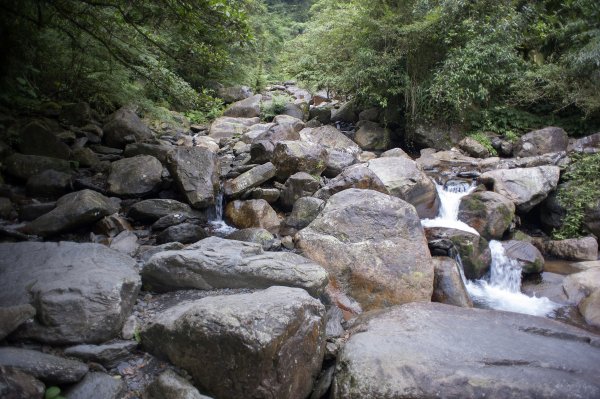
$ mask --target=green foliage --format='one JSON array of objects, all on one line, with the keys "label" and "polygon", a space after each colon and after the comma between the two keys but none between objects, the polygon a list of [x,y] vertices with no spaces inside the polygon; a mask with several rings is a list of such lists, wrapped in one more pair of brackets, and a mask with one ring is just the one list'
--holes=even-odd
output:
[{"label": "green foliage", "polygon": [[560,203],[566,210],[566,214],[561,227],[552,233],[555,239],[564,239],[578,237],[585,235],[583,227],[586,206],[596,203],[600,197],[600,153],[594,154],[577,154],[572,156],[572,161],[567,172],[562,177],[567,183],[560,188],[558,192],[558,199]]},{"label": "green foliage", "polygon": [[60,395],[61,391],[60,387],[52,386],[47,388],[44,395],[44,399],[64,399],[64,397]]},{"label": "green foliage", "polygon": [[189,120],[192,123],[206,123],[211,121],[222,115],[224,108],[223,100],[213,97],[208,91],[204,90],[201,94],[203,96],[203,100],[199,108],[187,111],[184,114]]},{"label": "green foliage", "polygon": [[276,116],[282,114],[285,110],[286,105],[291,101],[290,96],[282,94],[277,95],[273,95],[271,101],[261,103],[261,115],[262,119],[266,121],[270,121]]},{"label": "green foliage", "polygon": [[488,150],[491,155],[495,156],[497,155],[497,151],[496,150],[492,145],[491,140],[488,136],[481,132],[477,132],[469,135],[469,136],[481,144]]}]

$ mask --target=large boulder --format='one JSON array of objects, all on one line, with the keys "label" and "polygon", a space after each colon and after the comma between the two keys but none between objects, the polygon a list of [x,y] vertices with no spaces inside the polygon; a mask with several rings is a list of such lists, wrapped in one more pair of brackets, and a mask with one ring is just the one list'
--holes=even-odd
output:
[{"label": "large boulder", "polygon": [[347,168],[340,174],[331,180],[322,188],[315,193],[315,197],[326,200],[331,196],[341,191],[351,188],[374,190],[383,193],[388,194],[388,190],[384,184],[376,174],[364,164],[357,164]]},{"label": "large boulder", "polygon": [[433,288],[433,265],[419,218],[413,206],[402,200],[382,193],[370,190],[348,189],[332,196],[319,216],[306,228],[300,231],[296,236],[298,244],[304,255],[325,267],[336,282],[366,310],[380,308],[413,301],[430,301]]},{"label": "large boulder", "polygon": [[600,327],[600,289],[597,289],[591,294],[579,303],[578,308],[585,320],[588,324],[598,328]]},{"label": "large boulder", "polygon": [[309,225],[318,215],[324,207],[326,201],[312,197],[303,197],[294,202],[292,211],[285,221],[286,226],[296,229],[301,229]]},{"label": "large boulder", "polygon": [[94,362],[100,364],[108,369],[116,367],[123,361],[130,357],[138,345],[137,341],[119,341],[108,344],[98,345],[90,345],[86,344],[73,346],[65,349],[64,354],[67,356],[77,358],[89,362]]},{"label": "large boulder", "polygon": [[19,348],[7,347],[0,347],[0,366],[17,368],[47,383],[56,383],[60,384],[78,382],[89,371],[88,366],[81,362],[74,360],[62,358],[54,355],[43,353],[39,351]]},{"label": "large boulder", "polygon": [[459,127],[437,122],[429,123],[415,122],[407,125],[407,138],[418,148],[434,148],[438,150],[446,150],[452,147],[453,144],[458,142],[462,139],[464,130]]},{"label": "large boulder", "polygon": [[298,172],[289,177],[286,181],[283,189],[280,195],[280,204],[284,210],[291,210],[298,198],[311,196],[319,189],[319,180],[307,173],[303,172]]},{"label": "large boulder", "polygon": [[248,118],[259,117],[261,112],[261,106],[262,95],[258,94],[251,97],[232,103],[223,113],[224,116],[240,118]]},{"label": "large boulder", "polygon": [[216,194],[219,189],[219,175],[218,160],[215,154],[206,148],[200,147],[179,147],[169,153],[168,160],[168,168],[171,175],[174,179],[180,192],[191,206],[195,208],[206,208],[215,203]]},{"label": "large boulder", "polygon": [[600,290],[600,267],[593,267],[584,271],[568,275],[563,281],[562,288],[570,303],[576,305],[580,303],[583,299]]},{"label": "large boulder", "polygon": [[469,156],[477,158],[487,158],[491,156],[490,151],[483,145],[476,140],[471,137],[466,137],[458,143],[458,147]]},{"label": "large boulder", "polygon": [[97,372],[87,373],[83,380],[71,387],[65,392],[66,399],[119,399],[126,397],[127,389],[126,383],[121,379],[117,379],[105,373]]},{"label": "large boulder", "polygon": [[502,243],[505,251],[505,255],[510,259],[514,259],[519,263],[524,274],[541,273],[543,270],[545,261],[543,256],[539,250],[532,244],[526,241],[510,240]]},{"label": "large boulder", "polygon": [[470,194],[462,198],[459,208],[458,219],[464,222],[475,229],[482,236],[487,239],[501,239],[506,231],[510,228],[515,212],[515,206],[513,202],[501,195],[494,192],[484,191]]},{"label": "large boulder", "polygon": [[129,209],[127,216],[139,222],[151,224],[166,216],[180,214],[192,218],[201,218],[203,215],[198,212],[193,210],[189,205],[172,199],[149,199],[137,202]]},{"label": "large boulder", "polygon": [[600,198],[594,202],[588,203],[585,209],[584,220],[584,225],[587,230],[598,238],[600,238]]},{"label": "large boulder", "polygon": [[277,169],[276,177],[280,179],[285,179],[297,172],[304,172],[314,175],[319,175],[325,170],[327,153],[324,147],[318,144],[300,141],[281,141],[275,145],[273,152],[272,161]]},{"label": "large boulder", "polygon": [[484,184],[497,193],[511,200],[516,206],[517,211],[522,212],[528,212],[536,205],[542,202],[552,190],[556,189],[560,174],[560,170],[558,166],[541,166],[529,168],[503,169],[489,171],[482,174],[478,179],[479,182]]},{"label": "large boulder", "polygon": [[148,141],[153,139],[153,133],[134,112],[126,108],[121,108],[108,117],[108,121],[103,127],[104,134],[103,139],[107,146],[117,148],[123,148],[130,143]]},{"label": "large boulder", "polygon": [[255,293],[208,297],[178,305],[160,314],[141,331],[142,344],[148,351],[171,362],[187,371],[193,378],[196,386],[214,397],[223,398],[240,398],[244,397],[304,399],[311,393],[314,379],[320,371],[324,354],[325,334],[325,307],[300,288],[272,287]]},{"label": "large boulder", "polygon": [[173,148],[171,145],[165,144],[137,143],[133,143],[127,145],[124,150],[123,155],[126,157],[133,157],[143,155],[151,156],[157,159],[162,163],[166,163],[168,154]]},{"label": "large boulder", "polygon": [[556,127],[547,127],[542,129],[530,132],[520,137],[520,138],[515,144],[513,152],[514,156],[519,157],[529,157],[549,153],[553,153],[562,151],[566,151],[568,144],[568,138],[567,134],[562,128]]},{"label": "large boulder", "polygon": [[60,172],[50,169],[42,172],[29,178],[26,184],[27,193],[32,196],[51,198],[57,198],[73,190],[73,179],[72,174]]},{"label": "large boulder", "polygon": [[340,106],[338,109],[331,109],[331,122],[345,122],[354,123],[358,121],[358,110],[354,101],[348,101]]},{"label": "large boulder", "polygon": [[597,366],[600,361],[599,339],[597,335],[559,322],[538,317],[507,312],[479,309],[470,309],[434,303],[414,303],[397,307],[373,316],[362,323],[339,354],[332,398],[339,399],[380,398],[431,398],[435,397],[464,398],[591,398],[600,397],[600,381]]},{"label": "large boulder", "polygon": [[573,144],[569,147],[573,151],[587,153],[595,153],[600,152],[600,132],[579,139],[573,142]]},{"label": "large boulder", "polygon": [[0,366],[0,397],[14,399],[42,399],[44,396],[45,386],[42,382],[28,374],[25,373],[16,368]]},{"label": "large boulder", "polygon": [[462,272],[459,265],[454,259],[447,257],[433,257],[432,259],[434,266],[434,288],[432,297],[432,301],[463,307],[472,307],[473,305],[468,293],[464,282],[461,276]]},{"label": "large boulder", "polygon": [[383,183],[387,189],[390,195],[398,197],[412,204],[416,209],[420,218],[434,218],[438,213],[440,203],[435,184],[419,167],[414,161],[401,157],[386,157],[372,160],[368,162],[367,166]]},{"label": "large boulder", "polygon": [[4,307],[0,307],[0,341],[4,340],[7,336],[15,330],[22,324],[35,316],[36,312],[35,308],[28,304],[22,304],[20,305],[10,306]]},{"label": "large boulder", "polygon": [[276,173],[276,167],[270,162],[257,166],[245,172],[233,179],[226,181],[223,188],[226,195],[230,197],[235,197],[252,188],[259,186],[274,177]]},{"label": "large boulder", "polygon": [[200,394],[198,390],[189,382],[184,378],[178,375],[173,370],[167,370],[161,374],[147,387],[142,396],[143,399],[211,399],[210,397]]},{"label": "large boulder", "polygon": [[0,244],[0,306],[12,306],[29,303],[36,308],[36,318],[31,322],[25,323],[16,333],[21,337],[34,339],[43,342],[61,344],[89,342],[88,343],[102,342],[113,338],[119,333],[123,323],[130,313],[141,285],[140,278],[136,270],[136,263],[131,257],[97,244],[59,243],[23,242]]},{"label": "large boulder", "polygon": [[60,141],[57,137],[45,124],[40,121],[33,121],[25,126],[20,133],[18,140],[18,149],[22,154],[43,156],[68,160],[71,154],[70,148],[64,143]]},{"label": "large boulder", "polygon": [[592,236],[568,239],[562,240],[555,240],[549,241],[545,247],[546,250],[549,254],[558,258],[571,260],[584,261],[589,261],[598,259],[598,242],[596,238]]},{"label": "large boulder", "polygon": [[276,232],[279,227],[280,221],[275,211],[265,199],[257,199],[255,200],[236,200],[228,203],[225,209],[225,216],[235,227],[240,228],[260,227],[272,232]]},{"label": "large boulder", "polygon": [[190,288],[208,290],[222,288],[266,288],[277,285],[303,288],[316,298],[321,294],[328,280],[327,272],[320,266],[299,255],[286,252],[265,252],[260,244],[211,237],[200,241],[183,250],[165,251],[155,254],[146,264],[142,272],[142,277],[145,285],[159,291],[169,291]]},{"label": "large boulder", "polygon": [[163,167],[159,160],[152,156],[146,155],[141,155],[130,158],[126,158],[113,162],[111,165],[108,178],[108,191],[116,196],[131,197],[140,197],[148,195],[158,191],[162,182],[162,177]]},{"label": "large boulder", "polygon": [[357,158],[361,151],[360,147],[337,129],[330,125],[320,127],[311,129],[303,129],[300,133],[301,140],[322,145],[327,150],[326,161],[326,166],[325,175],[331,177],[335,177],[347,167],[355,163]]},{"label": "large boulder", "polygon": [[224,87],[220,87],[217,91],[217,96],[223,100],[227,104],[243,100],[248,98],[254,95],[252,91],[248,86],[238,85],[236,86]]},{"label": "large boulder", "polygon": [[104,217],[112,214],[118,211],[119,207],[112,201],[98,192],[87,189],[81,191],[70,193],[63,196],[57,200],[55,208],[49,212],[44,214],[26,225],[23,230],[28,233],[43,236],[50,236],[93,224]]},{"label": "large boulder", "polygon": [[4,159],[2,163],[7,174],[21,180],[26,180],[47,170],[52,170],[67,173],[71,170],[70,164],[68,161],[56,158],[33,155],[26,155],[15,153]]},{"label": "large boulder", "polygon": [[235,118],[226,116],[218,118],[212,123],[209,132],[209,136],[217,140],[224,138],[231,138],[237,135],[241,135],[247,132],[252,125],[258,124],[261,120],[257,117],[247,118]]},{"label": "large boulder", "polygon": [[362,150],[373,151],[383,151],[389,148],[391,141],[390,137],[391,133],[388,129],[381,126],[378,123],[366,121],[362,121],[358,124],[359,128],[355,134],[354,141],[359,145]]}]

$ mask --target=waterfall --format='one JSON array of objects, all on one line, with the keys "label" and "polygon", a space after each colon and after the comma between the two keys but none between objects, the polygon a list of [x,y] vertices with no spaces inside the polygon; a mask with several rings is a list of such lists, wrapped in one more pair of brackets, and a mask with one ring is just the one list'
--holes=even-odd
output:
[{"label": "waterfall", "polygon": [[[492,256],[492,262],[489,274],[485,279],[473,281],[465,278],[460,255],[456,254],[455,258],[460,267],[461,277],[473,302],[480,307],[514,312],[540,316],[549,316],[560,306],[544,297],[530,297],[520,292],[521,282],[521,267],[517,260],[508,258],[501,242],[492,240],[489,245]],[[425,219],[421,221],[424,227],[442,227],[453,228],[478,234],[473,228],[458,220],[458,214],[461,199],[473,191],[474,187],[466,183],[442,186],[436,185],[441,203],[439,214],[435,219]]]},{"label": "waterfall", "polygon": [[210,227],[213,233],[218,236],[226,236],[237,230],[235,227],[230,226],[224,221],[223,216],[224,201],[224,197],[222,189],[219,189],[215,199],[215,205],[213,218],[209,221]]}]

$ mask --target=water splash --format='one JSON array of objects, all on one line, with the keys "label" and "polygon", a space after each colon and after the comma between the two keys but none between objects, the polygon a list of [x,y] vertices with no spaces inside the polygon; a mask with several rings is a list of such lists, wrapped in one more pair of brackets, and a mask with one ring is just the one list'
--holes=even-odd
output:
[{"label": "water splash", "polygon": [[237,229],[229,225],[224,221],[223,217],[224,199],[224,195],[220,189],[215,199],[214,218],[209,221],[211,232],[216,235],[224,237],[238,230]]},{"label": "water splash", "polygon": [[456,184],[444,186],[436,184],[436,188],[440,201],[440,209],[438,215],[435,219],[422,219],[421,223],[423,227],[440,227],[457,229],[479,235],[475,229],[463,222],[458,220],[459,209],[462,198],[475,190],[475,185],[464,182],[461,184]]}]

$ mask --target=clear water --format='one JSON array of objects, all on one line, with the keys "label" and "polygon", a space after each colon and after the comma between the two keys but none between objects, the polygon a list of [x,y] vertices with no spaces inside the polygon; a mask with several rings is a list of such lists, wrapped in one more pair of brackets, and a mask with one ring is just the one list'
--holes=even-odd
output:
[{"label": "clear water", "polygon": [[457,184],[445,188],[441,185],[435,185],[440,199],[440,209],[437,217],[433,219],[425,219],[421,220],[422,227],[440,227],[457,229],[479,235],[479,234],[475,229],[463,222],[458,220],[459,207],[462,198],[472,192],[475,188],[475,186],[467,184]]},{"label": "clear water", "polygon": [[220,190],[215,200],[214,218],[211,220],[209,222],[211,232],[215,235],[223,237],[228,235],[238,230],[236,228],[229,225],[225,222],[223,218],[224,198],[223,194]]}]

